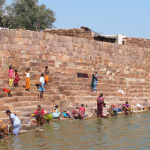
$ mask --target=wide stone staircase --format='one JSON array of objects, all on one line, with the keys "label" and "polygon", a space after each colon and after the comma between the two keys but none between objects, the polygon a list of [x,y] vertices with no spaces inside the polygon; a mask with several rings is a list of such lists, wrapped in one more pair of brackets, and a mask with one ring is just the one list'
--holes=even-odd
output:
[{"label": "wide stone staircase", "polygon": [[[20,118],[22,125],[23,129],[25,129],[35,127],[34,125],[28,125],[27,123],[30,119],[31,113],[34,113],[37,107],[37,105],[42,105],[42,108],[45,110],[49,110],[51,105],[51,101],[47,101],[43,100],[44,101],[38,101],[38,92],[31,88],[29,92],[26,91],[24,85],[25,87],[23,80],[20,80],[18,87],[9,87],[8,80],[8,76],[7,71],[2,71],[4,72],[0,73],[0,119],[7,123],[8,119],[9,119],[5,112],[9,109],[12,113],[14,113]],[[3,88],[6,88],[12,91],[12,97],[8,97],[7,93],[5,93],[3,92]],[[1,75],[2,74],[4,75]]]}]

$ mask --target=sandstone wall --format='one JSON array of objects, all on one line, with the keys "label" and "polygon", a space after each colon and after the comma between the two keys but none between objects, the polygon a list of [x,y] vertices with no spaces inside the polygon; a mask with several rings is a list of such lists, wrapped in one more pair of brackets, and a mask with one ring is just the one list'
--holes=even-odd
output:
[{"label": "sandstone wall", "polygon": [[131,46],[145,48],[150,48],[150,39],[138,38],[127,37],[126,39],[126,43],[125,41],[126,45]]},{"label": "sandstone wall", "polygon": [[[149,105],[150,87],[150,64],[149,60],[150,56],[150,49],[123,45],[125,46],[110,43],[102,42],[80,38],[54,35],[49,33],[27,31],[23,30],[0,30],[0,63],[1,73],[2,73],[8,70],[8,65],[13,64],[19,71],[23,83],[23,75],[27,67],[31,67],[31,83],[33,88],[38,91],[34,85],[39,79],[41,73],[46,65],[49,66],[50,74],[50,83],[46,86],[45,99],[54,103],[52,104],[59,104],[63,109],[71,110],[75,107],[83,103],[90,109],[96,108],[96,98],[98,93],[103,92],[106,102],[109,104],[115,103],[116,104],[123,103],[128,100],[133,105],[139,103],[143,105]],[[99,75],[98,92],[96,93],[90,92],[91,76],[95,69]],[[87,79],[77,78],[77,73],[86,73],[90,76]],[[119,88],[124,91],[125,95],[118,93]]]},{"label": "sandstone wall", "polygon": [[91,39],[92,40],[93,39],[91,30],[87,30],[83,28],[78,29],[74,28],[75,29],[54,29],[46,30],[43,32],[48,33],[55,35],[68,36],[74,37],[81,38]]}]

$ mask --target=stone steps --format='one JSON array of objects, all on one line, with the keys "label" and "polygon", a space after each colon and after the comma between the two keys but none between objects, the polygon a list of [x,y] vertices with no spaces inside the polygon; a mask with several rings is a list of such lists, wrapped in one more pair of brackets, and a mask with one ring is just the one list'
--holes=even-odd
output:
[{"label": "stone steps", "polygon": [[[37,105],[33,105],[35,106],[22,106],[16,107],[15,106],[14,111],[22,111],[24,114],[26,112],[32,114],[30,113],[34,113],[37,109]],[[46,105],[41,105],[41,106],[45,111],[50,109],[50,106]]]},{"label": "stone steps", "polygon": [[[17,102],[7,103],[2,106],[9,106],[7,105],[15,107],[16,108],[17,107],[30,106],[44,105],[51,106],[52,104],[52,102],[50,101],[19,101]],[[0,107],[1,109],[1,105]]]},{"label": "stone steps", "polygon": [[[30,117],[19,117],[19,118],[21,122],[21,124],[27,124],[27,123],[30,119]],[[4,123],[7,123],[9,119],[8,115],[7,118],[0,118],[2,120],[3,120]]]}]

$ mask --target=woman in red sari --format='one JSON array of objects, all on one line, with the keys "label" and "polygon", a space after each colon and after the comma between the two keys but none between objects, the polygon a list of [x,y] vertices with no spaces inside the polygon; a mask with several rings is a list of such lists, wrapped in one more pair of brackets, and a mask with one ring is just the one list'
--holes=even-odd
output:
[{"label": "woman in red sari", "polygon": [[18,85],[18,83],[20,79],[17,69],[15,69],[15,73],[14,86],[17,87]]},{"label": "woman in red sari", "polygon": [[102,117],[103,108],[104,100],[103,94],[101,93],[97,99],[97,117],[100,118]]}]

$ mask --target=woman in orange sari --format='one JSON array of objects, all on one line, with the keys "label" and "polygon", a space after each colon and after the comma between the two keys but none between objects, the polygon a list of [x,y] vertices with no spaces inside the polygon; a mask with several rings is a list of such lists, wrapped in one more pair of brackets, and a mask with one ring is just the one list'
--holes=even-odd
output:
[{"label": "woman in orange sari", "polygon": [[49,80],[49,73],[48,66],[45,66],[45,82],[46,84]]},{"label": "woman in orange sari", "polygon": [[30,87],[30,72],[29,74],[30,69],[29,68],[27,69],[26,70],[25,74],[26,78],[25,76],[26,86],[26,91],[29,91]]}]

